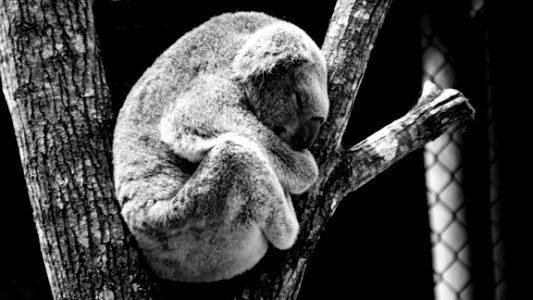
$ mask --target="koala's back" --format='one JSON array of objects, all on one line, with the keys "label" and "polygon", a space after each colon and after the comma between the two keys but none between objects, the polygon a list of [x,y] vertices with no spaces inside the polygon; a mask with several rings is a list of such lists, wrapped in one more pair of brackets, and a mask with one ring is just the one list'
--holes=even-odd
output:
[{"label": "koala's back", "polygon": [[[147,174],[162,172],[175,174],[175,182],[161,190],[161,198],[171,194],[190,177],[186,169],[194,170],[190,163],[177,157],[161,142],[158,129],[162,113],[182,93],[186,91],[192,80],[203,74],[215,74],[227,72],[231,66],[231,62],[250,34],[279,20],[261,13],[249,12],[241,12],[230,14],[224,14],[213,18],[184,35],[164,52],[145,72],[129,93],[119,114],[115,130],[114,146],[115,182],[118,188],[118,197],[120,202],[124,202],[123,196],[129,197],[129,192],[123,189],[123,184],[145,178]],[[137,183],[137,190],[143,190]]]},{"label": "koala's back", "polygon": [[141,122],[147,118],[151,121],[159,118],[163,108],[167,106],[172,97],[166,97],[170,94],[177,95],[186,89],[192,79],[203,73],[213,74],[226,71],[229,67],[238,50],[242,47],[248,35],[276,21],[276,19],[261,13],[242,13],[224,14],[213,18],[184,35],[164,52],[145,72],[132,89],[123,106],[123,110],[132,109],[138,109],[140,114],[134,114]]}]

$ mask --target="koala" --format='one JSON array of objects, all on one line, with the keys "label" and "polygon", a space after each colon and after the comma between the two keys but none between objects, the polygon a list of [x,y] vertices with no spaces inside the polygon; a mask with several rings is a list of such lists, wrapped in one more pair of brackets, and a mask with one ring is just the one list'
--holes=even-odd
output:
[{"label": "koala", "polygon": [[299,226],[290,196],[303,193],[316,181],[318,172],[315,160],[307,149],[312,145],[328,113],[327,78],[326,64],[322,53],[309,36],[296,26],[262,13],[238,12],[217,16],[189,32],[175,42],[148,68],[129,93],[118,116],[113,141],[114,179],[122,216],[154,274],[164,279],[185,282],[208,282],[229,279],[250,269],[264,256],[270,244],[277,249],[288,249],[295,243]]}]

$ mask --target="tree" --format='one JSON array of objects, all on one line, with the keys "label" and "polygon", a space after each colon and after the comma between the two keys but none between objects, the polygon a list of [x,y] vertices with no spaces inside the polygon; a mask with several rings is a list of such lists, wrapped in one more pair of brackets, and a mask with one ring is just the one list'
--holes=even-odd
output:
[{"label": "tree", "polygon": [[[111,178],[111,141],[113,117],[110,109],[111,103],[97,42],[91,0],[34,2],[0,0],[0,74],[14,126],[50,286],[55,299],[159,299],[157,283],[144,269],[131,236],[122,224]],[[330,114],[312,151],[320,168],[320,178],[311,190],[293,200],[302,226],[297,244],[290,251],[272,251],[254,270],[238,280],[232,293],[243,299],[296,298],[308,260],[325,227],[341,200],[350,192],[363,185],[398,160],[441,134],[451,126],[465,126],[473,117],[473,110],[460,92],[453,90],[441,90],[428,82],[417,105],[404,116],[347,150],[343,149],[340,143],[373,46],[392,0],[357,1],[353,0],[338,0],[322,49],[327,57],[329,77]]]}]

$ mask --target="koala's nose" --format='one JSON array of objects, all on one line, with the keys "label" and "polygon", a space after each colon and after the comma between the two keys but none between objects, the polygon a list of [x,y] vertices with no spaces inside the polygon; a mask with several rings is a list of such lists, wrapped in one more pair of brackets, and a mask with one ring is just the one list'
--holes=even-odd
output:
[{"label": "koala's nose", "polygon": [[293,137],[291,145],[294,150],[301,150],[306,149],[311,147],[315,141],[318,135],[319,130],[322,123],[322,119],[317,117],[316,118],[312,118],[300,126]]}]

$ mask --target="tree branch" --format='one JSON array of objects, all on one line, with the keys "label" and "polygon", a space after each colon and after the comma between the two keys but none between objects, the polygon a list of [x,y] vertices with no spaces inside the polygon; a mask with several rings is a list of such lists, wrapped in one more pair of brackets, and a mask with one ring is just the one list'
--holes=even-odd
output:
[{"label": "tree branch", "polygon": [[422,95],[415,106],[405,115],[367,138],[343,153],[338,162],[336,170],[335,182],[330,188],[340,195],[331,206],[336,207],[341,199],[369,181],[409,153],[423,146],[443,133],[451,127],[457,125],[461,127],[474,120],[475,111],[468,101],[459,91],[451,89],[442,90],[429,81],[424,84]]},{"label": "tree branch", "polygon": [[341,143],[359,87],[362,81],[374,44],[391,4],[393,0],[373,0],[369,1],[339,0],[336,4],[322,48],[328,65],[328,93],[330,100],[330,110],[327,121],[323,126],[315,144],[311,150],[316,159],[320,172],[320,177],[308,194],[294,198],[293,202],[299,213],[302,240],[298,241],[295,247],[297,254],[305,256],[310,255],[316,244],[326,222],[333,214],[331,203],[342,197],[339,193],[328,189],[338,172],[338,167],[343,151]]},{"label": "tree branch", "polygon": [[369,58],[378,34],[393,0],[374,0],[368,1],[338,0],[328,28],[322,49],[327,61],[328,69],[328,93],[330,100],[330,110],[328,118],[324,125],[312,151],[322,169],[328,169],[329,165],[324,163],[339,147],[351,114],[355,98],[364,75]]},{"label": "tree branch", "polygon": [[292,199],[298,213],[301,226],[298,242],[288,251],[276,252],[274,259],[271,254],[255,269],[258,273],[249,277],[256,277],[246,284],[239,298],[246,299],[296,299],[300,287],[308,260],[317,242],[327,220],[332,213],[327,199],[335,198],[336,192],[328,194],[322,189],[335,171],[335,167],[338,163],[341,139],[346,128],[357,92],[362,80],[374,44],[392,0],[371,0],[367,1],[345,0],[338,0],[322,47],[328,66],[328,94],[330,98],[330,112],[318,138],[311,150],[315,157],[320,170],[320,176],[314,188],[307,194]]}]

